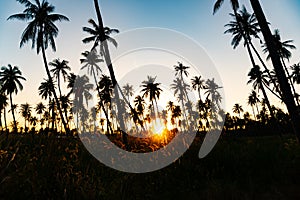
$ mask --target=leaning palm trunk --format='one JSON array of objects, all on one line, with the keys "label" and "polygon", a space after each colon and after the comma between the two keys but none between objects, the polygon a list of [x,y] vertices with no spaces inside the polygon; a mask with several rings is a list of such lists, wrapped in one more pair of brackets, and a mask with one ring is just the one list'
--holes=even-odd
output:
[{"label": "leaning palm trunk", "polygon": [[[60,103],[57,96],[56,92],[54,88],[53,83],[51,85],[52,92],[54,96],[55,101],[59,112],[60,117],[62,121],[64,128],[66,132],[69,132],[67,124],[65,121],[61,108]],[[46,71],[47,75],[49,80],[52,80],[52,78],[48,67],[46,55],[44,45],[42,42],[42,48],[41,46],[42,52],[42,54],[43,58]]]},{"label": "leaning palm trunk", "polygon": [[115,76],[112,63],[111,64],[111,60],[107,43],[105,36],[104,28],[101,14],[100,9],[98,2],[98,0],[94,0],[94,3],[97,15],[98,21],[99,26],[101,34],[100,35],[101,39],[101,43],[103,46],[105,62],[106,62],[110,75],[114,89],[114,93],[115,95],[118,112],[117,113],[119,123],[122,134],[122,138],[125,146],[129,151],[129,149],[126,132],[124,132],[125,128],[125,126],[122,115],[122,111],[119,94],[117,86],[117,82]]},{"label": "leaning palm trunk", "polygon": [[293,82],[289,73],[286,65],[284,60],[282,56],[281,55],[281,60],[285,71],[289,82],[290,83],[293,94],[294,97],[296,102],[297,106],[299,106],[299,103],[296,96],[296,92]]},{"label": "leaning palm trunk", "polygon": [[299,113],[295,103],[294,98],[292,94],[291,89],[286,76],[281,62],[273,40],[273,37],[264,14],[260,4],[259,0],[250,0],[252,7],[257,19],[267,45],[270,55],[278,80],[283,99],[286,105],[290,115],[292,122],[295,134],[297,135],[298,141],[300,141],[300,122],[299,124],[300,118]]}]

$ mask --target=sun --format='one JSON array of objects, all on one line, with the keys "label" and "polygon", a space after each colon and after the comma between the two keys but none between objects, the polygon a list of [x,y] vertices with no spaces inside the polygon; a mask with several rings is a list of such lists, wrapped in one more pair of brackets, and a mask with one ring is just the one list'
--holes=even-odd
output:
[{"label": "sun", "polygon": [[152,127],[152,131],[153,133],[158,135],[162,135],[165,128],[163,124],[161,119],[156,119]]}]

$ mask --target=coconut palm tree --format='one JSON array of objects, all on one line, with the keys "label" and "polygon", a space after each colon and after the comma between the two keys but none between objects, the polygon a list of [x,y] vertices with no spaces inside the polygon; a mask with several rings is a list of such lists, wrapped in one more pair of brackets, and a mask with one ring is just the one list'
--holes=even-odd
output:
[{"label": "coconut palm tree", "polygon": [[267,48],[268,48],[271,60],[278,79],[279,87],[280,85],[280,90],[282,93],[283,100],[285,103],[290,114],[294,130],[296,135],[297,135],[298,141],[300,140],[300,116],[295,103],[293,94],[292,93],[290,85],[289,85],[287,77],[285,75],[284,69],[279,55],[271,32],[267,21],[261,6],[259,0],[250,0],[251,5],[256,17],[260,27],[266,43]]},{"label": "coconut palm tree", "polygon": [[29,125],[25,122],[29,121],[29,120],[31,116],[32,107],[27,103],[23,104],[21,104],[20,107],[20,111],[21,115],[24,119],[25,134],[26,132],[27,134],[28,126],[26,125]]},{"label": "coconut palm tree", "polygon": [[191,79],[192,83],[192,87],[193,89],[198,91],[199,99],[199,100],[203,100],[201,98],[201,90],[206,89],[205,80],[201,78],[203,77],[199,76],[195,76]]},{"label": "coconut palm tree", "polygon": [[300,63],[296,64],[295,64],[290,67],[292,71],[291,76],[291,77],[293,81],[293,83],[300,84]]},{"label": "coconut palm tree", "polygon": [[66,72],[71,70],[71,69],[68,65],[69,62],[65,60],[60,61],[60,59],[54,59],[53,61],[48,64],[54,68],[50,70],[53,74],[56,79],[57,79],[57,83],[59,91],[60,96],[59,98],[63,97],[62,96],[61,87],[61,83],[60,78],[62,75],[64,82],[65,82],[68,76],[68,72]]},{"label": "coconut palm tree", "polygon": [[[296,47],[292,44],[293,40],[281,41],[281,38],[280,33],[278,29],[275,29],[273,36],[274,40],[275,46],[279,55],[283,66],[286,74],[291,86],[296,102],[297,104],[298,102],[296,98],[296,92],[294,87],[293,82],[290,75],[285,62],[284,59],[286,59],[289,61],[290,57],[291,59],[292,54],[289,49],[296,49]],[[264,47],[263,51],[264,53],[268,53],[268,49],[265,43],[263,46]],[[267,57],[267,60],[271,59],[270,58],[270,53]]]},{"label": "coconut palm tree", "polygon": [[15,132],[17,128],[13,106],[12,94],[14,93],[17,94],[19,90],[23,90],[23,86],[21,82],[21,80],[26,80],[22,75],[22,73],[17,66],[12,67],[9,63],[8,66],[9,67],[2,67],[0,73],[0,82],[2,82],[2,89],[1,87],[2,92],[6,92],[10,97],[10,101],[13,119],[13,121]]},{"label": "coconut palm tree", "polygon": [[35,108],[36,113],[39,115],[40,115],[40,121],[42,119],[42,115],[46,109],[46,106],[41,102],[37,104]]},{"label": "coconut palm tree", "polygon": [[233,113],[235,113],[239,115],[239,118],[241,118],[241,113],[244,112],[244,111],[241,105],[237,103],[233,106],[233,107],[232,111],[233,109]]},{"label": "coconut palm tree", "polygon": [[[94,4],[97,16],[98,21],[99,33],[99,40],[100,44],[95,43],[94,46],[96,45],[100,45],[100,53],[101,51],[104,57],[105,61],[105,62],[109,71],[110,77],[112,81],[114,90],[115,100],[116,98],[117,109],[119,110],[118,115],[119,122],[120,126],[120,130],[125,130],[125,124],[123,120],[122,119],[123,115],[120,100],[118,89],[122,94],[121,88],[117,87],[114,86],[118,86],[113,67],[108,46],[107,34],[105,32],[105,27],[104,27],[99,5],[98,0],[94,0]],[[127,149],[129,150],[129,148],[127,140],[127,136],[124,131],[122,131],[122,138],[126,148]],[[131,106],[131,110],[134,110]]]},{"label": "coconut palm tree", "polygon": [[[83,31],[84,31],[92,35],[82,40],[82,42],[86,44],[87,43],[93,42],[94,43],[92,49],[92,50],[96,48],[99,44],[100,46],[101,51],[100,49],[101,54],[103,51],[103,46],[101,45],[102,43],[101,36],[102,31],[95,21],[93,19],[89,19],[88,23],[94,28],[84,27],[83,26]],[[111,37],[110,36],[110,35],[115,33],[119,33],[119,30],[117,29],[112,29],[108,27],[104,27],[105,39],[106,40],[109,42],[111,42],[116,48],[118,44],[117,44],[116,40]]]},{"label": "coconut palm tree", "polygon": [[159,112],[157,104],[157,99],[159,99],[161,93],[163,90],[158,86],[162,83],[155,83],[156,77],[154,77],[148,76],[146,81],[143,81],[141,87],[144,88],[140,91],[143,92],[142,98],[149,97],[149,101],[151,102],[152,106],[152,107],[154,114],[155,120],[156,118],[156,116],[154,106],[154,102],[156,103],[157,113],[159,116]]},{"label": "coconut palm tree", "polygon": [[134,93],[133,85],[131,85],[128,83],[124,85],[123,88],[123,93],[126,97],[127,95],[127,100],[130,101],[130,98]]},{"label": "coconut palm tree", "polygon": [[[54,111],[52,112],[51,111],[51,107],[49,106],[53,104],[52,98],[53,94],[53,88],[55,89],[56,87],[53,82],[51,77],[51,79],[44,79],[43,83],[42,81],[38,89],[39,93],[39,94],[42,98],[43,99],[47,100],[48,98],[48,105],[49,105],[48,109],[49,116],[51,112],[52,113],[52,120],[54,119]],[[51,118],[49,117],[48,119],[50,120]],[[54,125],[54,122],[51,124]],[[48,124],[49,126],[49,122],[48,120]],[[52,127],[53,129],[53,126]]]},{"label": "coconut palm tree", "polygon": [[257,115],[259,112],[258,107],[257,105],[259,101],[260,103],[260,101],[257,96],[257,94],[253,89],[248,97],[248,99],[247,104],[251,106],[252,108],[254,118],[256,119],[255,111],[254,110],[254,106],[256,106],[257,110]]},{"label": "coconut palm tree", "polygon": [[269,99],[265,90],[265,86],[268,86],[267,75],[263,72],[261,71],[259,66],[257,65],[253,68],[252,68],[248,74],[248,75],[250,79],[247,84],[253,83],[253,88],[256,89],[261,90],[263,94],[264,100],[265,98],[265,103],[266,103],[269,110],[270,114],[273,120],[274,119],[275,119],[273,110],[272,109]]},{"label": "coconut palm tree", "polygon": [[145,108],[145,102],[143,98],[139,95],[135,97],[134,102],[135,107],[138,114],[139,115],[143,118],[143,116]]},{"label": "coconut palm tree", "polygon": [[[56,51],[55,39],[58,35],[59,30],[55,24],[58,21],[69,21],[69,19],[63,15],[59,14],[54,14],[55,7],[49,3],[45,0],[43,0],[41,3],[40,0],[35,0],[35,4],[28,0],[16,0],[20,3],[25,6],[26,9],[22,13],[11,15],[7,20],[15,19],[24,21],[29,22],[23,33],[21,38],[20,47],[24,46],[27,42],[32,41],[32,48],[36,48],[38,55],[42,50],[42,56],[44,63],[46,72],[49,80],[52,80],[46,56],[46,50],[50,45],[53,51]],[[59,101],[55,91],[54,87],[52,87],[52,91],[59,111],[60,116],[64,126],[65,130],[68,131],[67,126],[62,111],[60,107]]]}]

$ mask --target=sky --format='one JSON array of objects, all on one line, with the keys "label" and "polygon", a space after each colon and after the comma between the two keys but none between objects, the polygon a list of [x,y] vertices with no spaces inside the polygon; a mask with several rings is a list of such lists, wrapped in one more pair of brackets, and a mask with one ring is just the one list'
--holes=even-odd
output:
[{"label": "sky", "polygon": [[[198,0],[125,0],[99,0],[105,26],[119,29],[121,33],[133,29],[147,27],[157,27],[170,29],[182,33],[197,42],[206,52],[212,61],[222,81],[220,85],[224,88],[227,112],[231,112],[234,103],[240,103],[244,109],[250,112],[251,108],[247,104],[247,98],[251,90],[251,86],[246,84],[248,80],[247,75],[251,68],[251,64],[246,49],[241,46],[234,50],[230,47],[231,35],[223,34],[225,30],[224,26],[232,19],[228,14],[232,12],[229,4],[229,0],[225,0],[224,4],[217,14],[211,14],[215,0],[202,1]],[[19,104],[27,102],[34,105],[42,100],[37,94],[39,85],[46,75],[41,55],[37,55],[35,50],[31,50],[31,45],[29,44],[20,49],[19,44],[22,32],[26,26],[25,22],[5,20],[12,14],[23,12],[24,7],[14,0],[1,0],[0,13],[0,66],[6,66],[10,64],[18,66],[27,80],[24,84],[24,90],[14,97],[15,102]],[[55,13],[63,14],[69,18],[70,22],[56,23],[60,30],[59,35],[56,40],[57,51],[53,52],[48,48],[47,57],[49,62],[56,58],[68,60],[73,72],[78,73],[80,66],[79,60],[81,52],[90,49],[90,45],[82,44],[81,40],[87,36],[82,30],[82,26],[88,26],[87,19],[96,18],[92,0],[47,0],[56,7]],[[261,1],[267,19],[271,24],[271,29],[279,28],[283,40],[293,39],[296,47],[300,48],[300,2],[296,0],[279,0]],[[299,49],[292,51],[293,57],[288,64],[294,64],[300,62]],[[245,5],[249,12],[253,12],[248,0],[240,0],[240,4]],[[273,104],[279,105],[279,100],[271,99]],[[256,40],[255,44],[260,50],[260,44]]]}]

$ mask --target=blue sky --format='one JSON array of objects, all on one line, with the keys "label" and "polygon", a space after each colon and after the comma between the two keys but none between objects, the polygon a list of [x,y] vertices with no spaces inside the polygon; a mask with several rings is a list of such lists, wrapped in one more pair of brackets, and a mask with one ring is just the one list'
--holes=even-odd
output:
[{"label": "blue sky", "polygon": [[[204,48],[213,61],[222,79],[226,97],[227,111],[231,111],[232,107],[235,103],[241,103],[247,110],[252,111],[246,104],[246,99],[251,90],[251,86],[245,86],[248,79],[247,74],[251,67],[246,50],[242,46],[233,51],[230,45],[231,36],[222,34],[225,30],[224,26],[231,19],[228,13],[231,12],[229,1],[225,0],[224,5],[216,15],[212,16],[213,0],[191,0],[187,1],[181,0],[100,0],[101,9],[105,25],[113,28],[117,28],[122,32],[135,28],[150,27],[160,27],[172,29],[183,33],[195,40]],[[21,49],[19,49],[19,43],[22,32],[26,25],[24,22],[12,21],[6,21],[7,17],[12,14],[21,12],[24,8],[13,0],[2,0],[0,8],[0,66],[10,64],[19,66],[27,80],[24,84],[24,90],[15,97],[17,103],[36,103],[40,101],[37,90],[40,83],[46,76],[42,60],[40,55],[36,55],[36,51],[31,51],[30,45],[26,45]],[[79,63],[80,53],[91,47],[80,42],[87,35],[82,32],[82,27],[87,25],[87,21],[90,17],[96,19],[92,0],[49,0],[50,3],[56,6],[56,13],[62,13],[70,18],[70,22],[57,23],[60,31],[57,41],[57,52],[47,51],[48,61],[58,58],[69,60],[74,72],[77,72],[80,66]],[[264,1],[260,0],[268,20],[271,24],[271,29],[278,28],[281,30],[282,40],[293,39],[296,46],[300,48],[300,15],[299,17],[300,2],[296,0],[283,0]],[[294,50],[290,64],[298,63],[300,61],[299,50]],[[241,0],[240,3],[246,5],[248,11],[252,11],[247,0]],[[271,103],[279,103],[275,99]],[[260,43],[255,43],[258,47]]]}]

